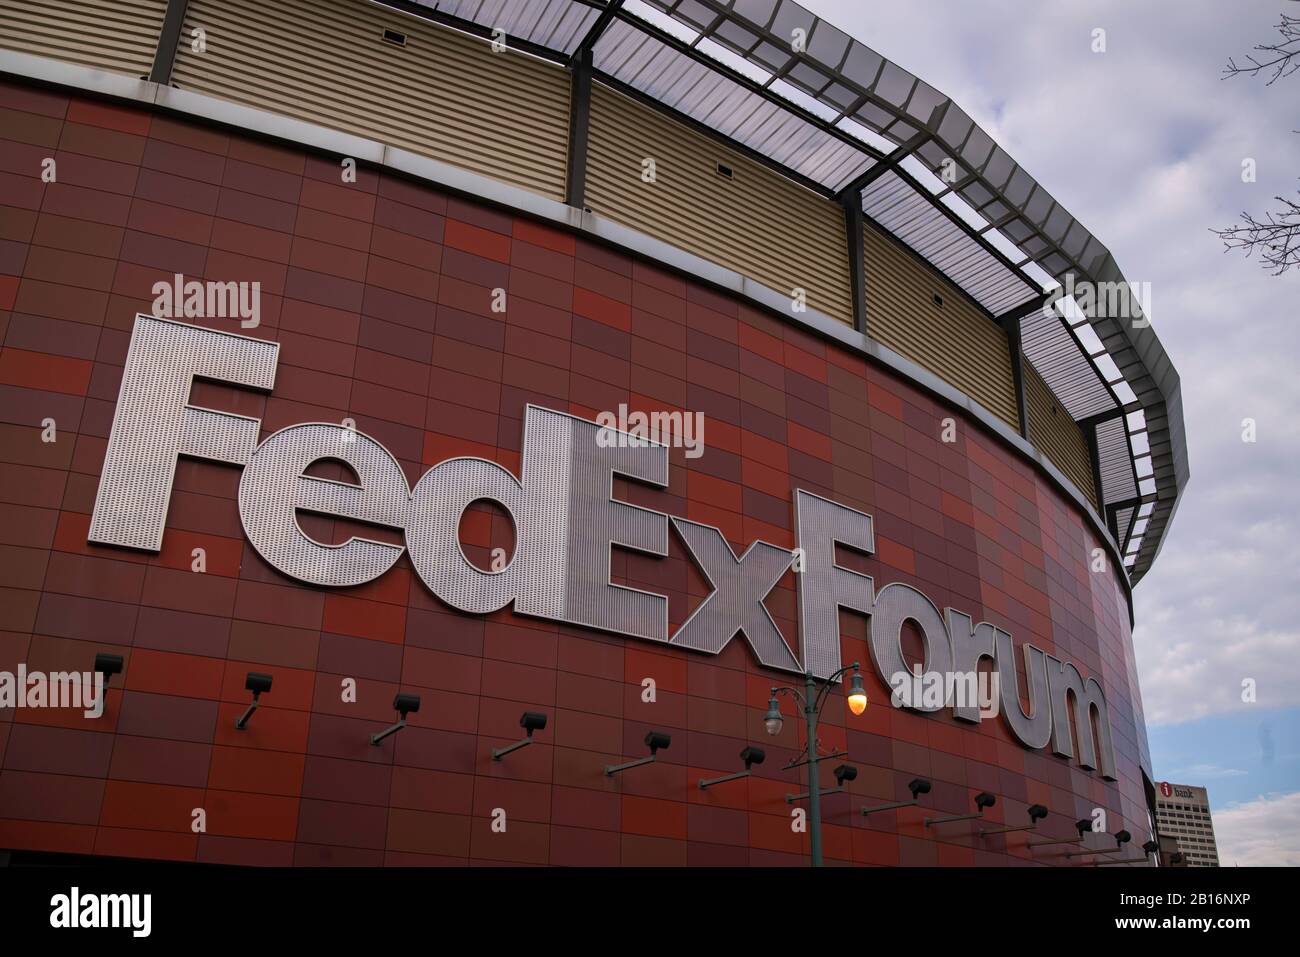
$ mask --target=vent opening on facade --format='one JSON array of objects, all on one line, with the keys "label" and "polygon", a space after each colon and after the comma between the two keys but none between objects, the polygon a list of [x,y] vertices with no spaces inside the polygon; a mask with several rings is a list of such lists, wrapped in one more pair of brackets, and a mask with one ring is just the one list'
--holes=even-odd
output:
[{"label": "vent opening on facade", "polygon": [[406,34],[396,30],[385,28],[382,37],[383,40],[405,48],[407,40]]},{"label": "vent opening on facade", "polygon": [[932,296],[932,302],[938,307],[942,308],[944,304],[944,301],[941,295],[935,292]]},{"label": "vent opening on facade", "polygon": [[731,167],[721,162],[716,162],[716,170],[719,175],[729,180],[733,179],[734,174]]}]

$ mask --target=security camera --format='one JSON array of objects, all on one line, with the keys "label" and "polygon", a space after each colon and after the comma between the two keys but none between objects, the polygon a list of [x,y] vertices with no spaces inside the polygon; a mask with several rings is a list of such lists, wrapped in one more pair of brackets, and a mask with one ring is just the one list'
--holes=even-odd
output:
[{"label": "security camera", "polygon": [[103,674],[106,680],[123,671],[124,663],[123,656],[109,653],[100,653],[95,655],[94,666],[95,672]]},{"label": "security camera", "polygon": [[671,741],[670,734],[654,731],[649,731],[645,736],[644,740],[646,745],[650,750],[650,755],[625,763],[617,765],[604,765],[604,772],[607,777],[655,762],[658,750],[668,748]]},{"label": "security camera", "polygon": [[249,672],[246,676],[245,689],[256,695],[271,691],[273,680],[273,676],[265,673]]},{"label": "security camera", "polygon": [[393,701],[393,707],[399,714],[399,720],[388,728],[370,736],[371,744],[376,746],[386,738],[405,728],[408,713],[418,712],[421,700],[420,696],[407,693],[397,693]]},{"label": "security camera", "polygon": [[246,729],[251,718],[258,708],[261,693],[271,691],[273,679],[269,674],[253,672],[247,672],[245,685],[246,689],[252,692],[252,701],[246,711],[235,721],[235,729],[242,731]]},{"label": "security camera", "polygon": [[494,748],[491,752],[492,760],[499,761],[505,756],[527,746],[532,743],[534,731],[545,729],[548,719],[545,713],[540,712],[524,711],[521,716],[519,723],[526,733],[525,738],[510,745],[500,748]]}]

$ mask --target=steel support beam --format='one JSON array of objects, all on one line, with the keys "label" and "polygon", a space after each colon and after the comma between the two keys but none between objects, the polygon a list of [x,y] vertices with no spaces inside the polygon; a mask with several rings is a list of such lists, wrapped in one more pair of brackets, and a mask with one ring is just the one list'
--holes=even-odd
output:
[{"label": "steel support beam", "polygon": [[168,0],[153,64],[148,78],[151,82],[166,85],[170,84],[174,61],[189,0]]},{"label": "steel support beam", "polygon": [[844,214],[852,303],[853,324],[856,331],[864,334],[868,333],[864,241],[864,219],[862,211],[860,194],[854,193],[844,199]]},{"label": "steel support beam", "polygon": [[1013,376],[1013,382],[1018,413],[1019,429],[1021,436],[1028,440],[1029,436],[1029,415],[1025,385],[1024,367],[1025,363],[1021,330],[1021,319],[1041,309],[1051,299],[1051,294],[1044,295],[1007,311],[995,318],[1007,336]]},{"label": "steel support beam", "polygon": [[621,8],[624,0],[611,0],[601,12],[569,59],[567,66],[571,73],[568,151],[566,173],[566,204],[578,209],[584,209],[587,163],[587,152],[589,133],[593,51],[595,45]]},{"label": "steel support beam", "polygon": [[1119,541],[1116,523],[1113,512],[1107,509],[1104,503],[1104,493],[1100,465],[1099,448],[1096,425],[1092,424],[1085,426],[1081,425],[1087,442],[1095,489],[1095,503],[1103,520],[1109,529],[1121,552],[1121,561],[1123,557],[1124,543]]},{"label": "steel support beam", "polygon": [[1019,319],[1004,323],[1003,328],[1007,336],[1013,377],[1013,384],[1018,414],[1019,432],[1028,441],[1030,432],[1029,413],[1025,383],[1025,363]]},{"label": "steel support beam", "polygon": [[1026,317],[1041,310],[1056,297],[1055,291],[1043,294],[1039,297],[1007,310],[996,317],[999,324],[1004,326],[1008,323],[1013,321],[1017,324]]},{"label": "steel support beam", "polygon": [[[1121,562],[1126,556],[1127,540],[1132,538],[1134,525],[1139,521],[1139,512],[1143,501],[1141,496],[1118,501],[1105,506],[1105,523],[1116,543],[1120,552]],[[1118,522],[1118,512],[1127,508],[1133,508],[1133,514],[1126,534],[1122,540],[1119,535]]]},{"label": "steel support beam", "polygon": [[590,60],[590,55],[596,43],[619,11],[623,4],[623,0],[611,0],[602,11],[570,58],[569,65],[573,67],[585,54]]},{"label": "steel support beam", "polygon": [[565,203],[580,210],[584,207],[586,179],[592,72],[592,50],[588,47],[580,50],[571,66],[571,80]]},{"label": "steel support beam", "polygon": [[931,134],[925,131],[920,131],[905,143],[900,145],[876,164],[861,174],[854,180],[842,188],[836,196],[837,200],[846,201],[849,196],[854,195],[858,196],[860,205],[861,194],[865,187],[888,172],[898,170],[900,162],[931,138]]},{"label": "steel support beam", "polygon": [[1099,413],[1093,415],[1079,420],[1079,424],[1084,427],[1094,427],[1111,420],[1124,417],[1129,413],[1122,407],[1117,406],[1116,408]]}]

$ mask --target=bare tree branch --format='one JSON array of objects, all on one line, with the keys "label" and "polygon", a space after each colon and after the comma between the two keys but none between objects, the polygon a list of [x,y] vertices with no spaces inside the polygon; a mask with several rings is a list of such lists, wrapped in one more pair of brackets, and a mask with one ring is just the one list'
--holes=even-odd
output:
[{"label": "bare tree branch", "polygon": [[[1300,203],[1281,196],[1274,196],[1280,207],[1258,219],[1249,213],[1242,211],[1241,222],[1228,227],[1211,230],[1223,241],[1226,250],[1241,249],[1248,258],[1257,253],[1262,266],[1278,277],[1292,268],[1300,269]],[[1266,87],[1300,70],[1300,18],[1283,14],[1277,28],[1282,39],[1273,43],[1256,45],[1253,53],[1245,55],[1249,65],[1240,65],[1230,56],[1222,78],[1227,79],[1242,75],[1251,76],[1268,75]]]},{"label": "bare tree branch", "polygon": [[1241,223],[1225,228],[1211,230],[1224,241],[1225,250],[1242,249],[1248,257],[1258,252],[1262,266],[1273,271],[1273,275],[1280,275],[1292,268],[1300,268],[1300,203],[1277,195],[1275,199],[1280,205],[1277,211],[1270,211],[1260,220],[1245,212],[1241,213]]},{"label": "bare tree branch", "polygon": [[1228,79],[1240,75],[1255,76],[1272,71],[1265,85],[1271,85],[1281,78],[1295,73],[1300,67],[1300,17],[1294,17],[1283,14],[1277,28],[1282,38],[1276,43],[1255,45],[1253,53],[1245,55],[1249,65],[1240,65],[1230,56],[1223,72],[1223,78]]}]

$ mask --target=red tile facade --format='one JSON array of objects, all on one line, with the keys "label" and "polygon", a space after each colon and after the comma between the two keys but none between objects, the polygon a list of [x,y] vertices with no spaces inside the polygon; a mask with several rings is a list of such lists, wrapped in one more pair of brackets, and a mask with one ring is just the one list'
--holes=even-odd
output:
[{"label": "red tile facade", "polygon": [[[846,749],[860,777],[824,803],[827,861],[881,865],[1068,863],[1059,850],[1027,851],[1024,834],[980,839],[967,824],[927,830],[923,816],[967,812],[978,790],[999,795],[990,820],[1020,824],[1030,802],[1052,809],[1043,831],[1060,838],[1097,806],[1141,840],[1148,830],[1138,762],[1146,747],[1123,590],[1112,570],[1090,572],[1094,534],[1072,505],[1016,453],[899,377],[775,317],[659,267],[539,223],[365,168],[346,185],[337,160],[170,118],[23,86],[0,86],[0,671],[86,669],[100,650],[126,657],[101,721],[60,710],[0,710],[0,848],[248,864],[803,864],[808,838],[793,831],[785,795],[802,787],[782,766],[800,749],[798,720],[770,739],[760,721],[775,674],[758,669],[741,639],[715,658],[502,613],[472,618],[438,603],[406,560],[367,586],[331,592],[294,583],[267,565],[244,539],[236,507],[237,468],[183,459],[178,468],[162,552],[154,556],[87,544],[87,530],[134,314],[148,311],[159,279],[261,281],[261,326],[246,333],[282,342],[276,389],[268,396],[199,382],[193,401],[262,418],[263,436],[298,421],[350,419],[394,452],[412,485],[429,466],[453,455],[482,455],[517,470],[526,402],[588,416],[618,408],[704,412],[706,454],[694,460],[673,449],[668,490],[616,483],[619,496],[721,528],[738,552],[757,538],[792,547],[791,489],[803,487],[874,515],[879,553],[859,564],[881,587],[895,580],[1075,663],[1104,683],[1121,779],[1111,784],[1063,759],[1021,748],[997,719],[974,726],[894,709],[870,666],[863,619],[843,614],[843,659],[864,662],[872,705],[856,719],[835,694],[824,715],[822,749]],[[708,590],[676,540],[668,560],[614,552],[615,579],[668,594],[674,628]],[[512,534],[502,513],[468,512],[461,534],[478,561]],[[235,731],[248,670],[272,673],[275,684],[246,732]],[[608,779],[601,766],[642,755],[649,728],[674,735],[659,763]],[[535,744],[495,764],[488,752],[516,738],[525,708],[551,715]],[[372,748],[398,690],[423,697],[405,731]],[[752,778],[701,792],[696,780],[735,771],[747,742],[769,751]],[[861,806],[900,799],[916,775],[934,780],[924,807],[862,817]],[[766,602],[792,644],[798,629],[790,574]],[[342,522],[306,519],[316,537],[346,539]],[[958,417],[958,442],[940,442],[941,419]],[[505,314],[491,311],[491,289],[507,289]],[[206,550],[206,572],[191,572],[192,548]],[[657,701],[642,701],[642,679],[656,680]],[[57,160],[55,182],[40,179],[44,158]],[[343,679],[356,681],[356,703],[342,701]],[[58,441],[42,441],[43,420],[54,419]],[[236,332],[235,319],[193,320]],[[506,832],[491,828],[496,808],[506,811]],[[191,828],[195,808],[207,815],[203,834]]]}]

